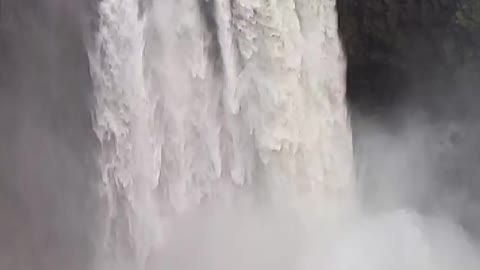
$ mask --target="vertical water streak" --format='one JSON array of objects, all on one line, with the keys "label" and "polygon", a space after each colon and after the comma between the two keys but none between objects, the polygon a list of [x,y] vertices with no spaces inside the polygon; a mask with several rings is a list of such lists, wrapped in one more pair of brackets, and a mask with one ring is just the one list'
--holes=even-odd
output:
[{"label": "vertical water streak", "polygon": [[328,0],[320,1],[299,0],[271,1],[247,0],[234,0],[232,5],[233,21],[236,29],[235,36],[244,67],[238,77],[237,90],[242,108],[242,115],[252,131],[257,151],[262,161],[262,173],[257,177],[268,182],[273,193],[280,192],[280,201],[286,193],[296,193],[305,198],[310,194],[324,204],[330,204],[336,209],[340,209],[339,203],[350,199],[353,194],[352,159],[352,142],[345,101],[345,65],[341,46],[337,32],[335,1]]},{"label": "vertical water streak", "polygon": [[108,266],[117,269],[135,269],[145,260],[158,228],[156,205],[153,199],[153,192],[158,183],[159,167],[159,146],[156,142],[156,136],[154,128],[154,114],[157,98],[146,88],[143,72],[144,21],[139,15],[137,0],[104,0],[99,5],[99,28],[96,38],[96,48],[90,52],[91,68],[96,90],[95,94],[96,106],[93,114],[95,131],[101,145],[101,151],[99,159],[102,179],[101,189],[105,199],[105,216],[103,237],[99,253],[100,269]]},{"label": "vertical water streak", "polygon": [[148,13],[149,35],[145,59],[152,90],[161,93],[159,107],[158,120],[160,133],[159,137],[163,144],[162,155],[163,159],[160,177],[160,200],[174,212],[183,212],[198,204],[206,197],[223,196],[228,192],[229,181],[223,181],[227,161],[222,156],[222,143],[220,138],[222,131],[222,125],[220,81],[215,73],[215,60],[210,48],[214,45],[213,34],[208,31],[205,21],[202,17],[199,1],[186,0],[172,1],[153,1],[152,9]]}]

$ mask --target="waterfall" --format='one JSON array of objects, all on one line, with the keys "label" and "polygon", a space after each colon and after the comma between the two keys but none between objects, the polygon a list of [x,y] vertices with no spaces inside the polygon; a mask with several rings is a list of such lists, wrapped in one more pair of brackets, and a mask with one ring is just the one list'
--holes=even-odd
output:
[{"label": "waterfall", "polygon": [[94,128],[100,143],[99,164],[101,175],[100,190],[105,203],[99,240],[99,269],[144,269],[148,256],[168,233],[170,220],[205,203],[213,202],[227,205],[245,197],[255,200],[261,197],[275,205],[289,201],[305,202],[313,208],[335,212],[353,199],[354,185],[352,175],[352,142],[345,101],[345,63],[337,31],[337,20],[334,0],[284,0],[280,1],[254,0],[102,0],[99,4],[99,24],[95,46],[89,52],[92,76],[95,84]]}]

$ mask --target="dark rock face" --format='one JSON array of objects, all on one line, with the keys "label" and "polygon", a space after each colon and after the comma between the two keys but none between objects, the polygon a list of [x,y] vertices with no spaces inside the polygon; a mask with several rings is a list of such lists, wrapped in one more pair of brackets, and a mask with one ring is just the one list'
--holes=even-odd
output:
[{"label": "dark rock face", "polygon": [[[386,157],[408,160],[407,164],[399,164],[405,161],[396,161],[389,165],[402,176],[393,181],[404,181],[404,186],[422,187],[424,179],[431,178],[428,189],[414,199],[408,199],[416,207],[426,209],[451,207],[463,225],[478,233],[480,213],[477,209],[480,201],[480,172],[477,168],[480,161],[480,109],[478,105],[480,78],[480,0],[337,0],[340,32],[348,58],[348,98],[351,105],[356,149],[363,148],[356,153],[358,162],[370,162],[372,174],[384,170]],[[365,148],[362,142],[370,140],[371,128],[364,126],[363,120],[372,118],[378,128],[396,140],[375,141]],[[416,121],[415,134],[405,135],[405,127]],[[428,175],[412,175],[413,170],[424,170],[428,166]],[[387,154],[388,150],[401,152],[396,156]],[[395,146],[393,141],[400,141],[404,148]],[[457,201],[454,207],[448,200]],[[368,183],[369,190],[376,183]],[[383,149],[376,152],[375,146]],[[413,194],[419,190],[408,191]]]},{"label": "dark rock face", "polygon": [[463,19],[466,23],[462,21],[462,17],[470,18],[476,11],[470,8],[480,1],[474,0],[449,1],[445,0],[403,0],[399,1],[379,0],[338,0],[338,4],[340,31],[348,57],[349,64],[348,71],[349,97],[353,105],[363,107],[390,107],[410,95],[407,91],[412,89],[413,84],[417,84],[422,81],[441,78],[446,79],[452,79],[455,72],[477,61],[480,56],[479,28],[475,25],[475,19]]}]

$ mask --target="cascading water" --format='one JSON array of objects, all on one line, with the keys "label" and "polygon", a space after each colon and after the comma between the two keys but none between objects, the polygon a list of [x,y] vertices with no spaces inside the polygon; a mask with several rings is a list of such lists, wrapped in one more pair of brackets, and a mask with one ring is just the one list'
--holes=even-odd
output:
[{"label": "cascading water", "polygon": [[155,119],[156,96],[154,92],[148,90],[143,72],[144,28],[144,21],[138,19],[138,1],[103,1],[100,6],[100,24],[97,43],[97,51],[91,53],[91,66],[97,91],[95,95],[97,104],[94,116],[95,130],[102,145],[100,160],[103,183],[102,190],[107,201],[105,228],[104,251],[110,253],[100,255],[111,259],[105,264],[116,269],[133,269],[149,248],[147,244],[154,237],[155,229],[147,229],[158,225],[153,191],[158,184],[160,167],[160,143],[156,140]]},{"label": "cascading water", "polygon": [[176,216],[194,209],[205,201],[226,205],[246,196],[254,200],[261,197],[275,204],[304,201],[325,213],[331,205],[336,213],[353,199],[352,158],[351,136],[344,97],[344,60],[337,32],[335,0],[286,0],[282,1],[248,0],[159,0],[140,2],[136,0],[103,0],[99,5],[99,28],[96,37],[96,47],[90,51],[91,69],[95,84],[96,107],[93,114],[96,133],[101,144],[99,159],[106,207],[97,269],[144,269],[147,259],[167,234],[169,221]]}]

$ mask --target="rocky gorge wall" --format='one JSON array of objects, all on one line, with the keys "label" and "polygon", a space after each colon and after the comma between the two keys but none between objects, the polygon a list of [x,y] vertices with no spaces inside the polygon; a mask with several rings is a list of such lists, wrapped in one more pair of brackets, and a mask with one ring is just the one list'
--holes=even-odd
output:
[{"label": "rocky gorge wall", "polygon": [[420,97],[419,92],[413,93],[412,87],[424,81],[443,79],[444,82],[458,80],[456,76],[466,70],[475,71],[480,55],[480,0],[461,0],[457,1],[443,0],[338,0],[337,5],[339,16],[340,32],[348,58],[348,84],[351,104],[362,107],[381,107],[390,108],[402,100]]},{"label": "rocky gorge wall", "polygon": [[370,163],[368,176],[363,177],[364,185],[369,198],[380,183],[388,183],[389,192],[381,192],[391,197],[403,192],[405,204],[429,212],[448,212],[472,232],[478,233],[480,190],[479,172],[477,168],[480,161],[480,109],[478,105],[480,77],[480,0],[337,0],[340,30],[348,60],[348,96],[351,109],[357,161],[361,168],[363,163]]}]

